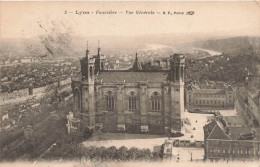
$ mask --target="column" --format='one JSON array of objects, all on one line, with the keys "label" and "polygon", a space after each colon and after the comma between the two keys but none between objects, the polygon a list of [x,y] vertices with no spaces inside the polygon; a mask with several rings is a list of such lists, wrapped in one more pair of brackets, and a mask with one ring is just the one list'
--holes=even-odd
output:
[{"label": "column", "polygon": [[180,108],[180,86],[178,82],[173,83],[172,81],[171,86],[171,92],[170,90],[171,96],[170,94],[171,98],[171,102],[170,100],[171,106],[171,117],[172,121],[171,125],[171,129],[173,132],[180,131],[181,131],[181,125]]},{"label": "column", "polygon": [[149,97],[147,95],[147,86],[146,84],[142,84],[141,83],[139,92],[140,101],[139,105],[141,117],[141,132],[148,132],[149,130],[147,116],[148,107],[147,106],[147,102]]},{"label": "column", "polygon": [[83,113],[87,113],[88,111],[88,99],[89,101],[88,92],[88,86],[86,85],[82,85],[81,92],[82,92],[82,96],[80,100],[81,100],[81,107],[82,105],[81,109]]},{"label": "column", "polygon": [[117,88],[116,106],[116,110],[118,122],[117,129],[119,131],[125,131],[125,121],[124,106],[124,89],[123,85],[119,85]]},{"label": "column", "polygon": [[171,107],[170,102],[170,95],[169,97],[170,92],[170,88],[168,84],[165,84],[164,86],[163,97],[162,95],[163,99],[164,111],[163,110],[164,122],[165,133],[168,134],[166,133],[170,132],[171,122],[171,115],[170,111]]},{"label": "column", "polygon": [[90,82],[92,83],[89,83],[88,90],[88,106],[89,122],[89,126],[90,128],[94,128],[95,126],[95,100],[94,96],[95,98],[94,86],[94,82]]}]

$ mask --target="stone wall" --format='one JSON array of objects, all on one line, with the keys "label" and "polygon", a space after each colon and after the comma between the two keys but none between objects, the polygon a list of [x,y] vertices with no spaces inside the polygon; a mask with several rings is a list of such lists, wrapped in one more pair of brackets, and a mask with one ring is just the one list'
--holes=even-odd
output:
[{"label": "stone wall", "polygon": [[[123,86],[109,85],[96,86],[96,112],[105,112],[107,122],[113,123],[117,117],[117,124],[125,125],[126,129],[125,128],[126,132],[132,132],[141,133],[141,126],[149,126],[149,132],[154,133],[158,132],[159,133],[164,133],[165,122],[165,118],[164,113],[166,109],[169,113],[171,111],[170,108],[169,101],[170,95],[162,96],[165,94],[161,84],[145,85],[147,84],[139,85],[140,84],[132,85],[127,85],[127,84]],[[161,97],[161,111],[152,111],[151,95],[155,92],[159,93]],[[110,91],[113,95],[115,100],[115,106],[114,111],[109,111],[106,107],[106,93]],[[129,94],[133,91],[136,95],[136,110],[132,111],[129,110]],[[108,126],[104,125],[104,131],[115,131],[115,125]],[[115,116],[110,116],[112,112]],[[163,105],[167,103],[167,106]]]}]

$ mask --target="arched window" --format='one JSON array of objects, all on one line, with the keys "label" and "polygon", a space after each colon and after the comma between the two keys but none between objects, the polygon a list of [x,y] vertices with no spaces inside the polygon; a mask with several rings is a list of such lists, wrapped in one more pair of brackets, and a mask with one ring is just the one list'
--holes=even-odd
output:
[{"label": "arched window", "polygon": [[106,95],[106,104],[107,110],[111,111],[115,109],[115,99],[113,93],[110,91],[108,91]]},{"label": "arched window", "polygon": [[152,111],[160,111],[161,109],[161,97],[159,93],[158,92],[154,92],[151,97],[152,103],[152,107],[151,105]]},{"label": "arched window", "polygon": [[137,100],[136,93],[132,91],[131,93],[130,91],[130,94],[128,98],[128,109],[131,111],[133,111],[137,109]]}]

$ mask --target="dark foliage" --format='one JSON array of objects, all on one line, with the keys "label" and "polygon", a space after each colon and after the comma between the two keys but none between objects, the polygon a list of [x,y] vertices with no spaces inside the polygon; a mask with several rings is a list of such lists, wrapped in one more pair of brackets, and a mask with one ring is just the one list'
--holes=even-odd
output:
[{"label": "dark foliage", "polygon": [[43,156],[42,158],[46,160],[55,160],[59,159],[70,160],[79,160],[83,158],[95,161],[147,161],[160,159],[160,153],[152,153],[150,149],[140,149],[133,147],[129,149],[124,146],[121,147],[117,149],[117,148],[113,146],[108,148],[104,147],[94,147],[96,146],[85,147],[80,143],[78,143],[78,141],[73,140],[69,139],[71,140],[62,140],[58,141],[56,146],[50,151]]}]

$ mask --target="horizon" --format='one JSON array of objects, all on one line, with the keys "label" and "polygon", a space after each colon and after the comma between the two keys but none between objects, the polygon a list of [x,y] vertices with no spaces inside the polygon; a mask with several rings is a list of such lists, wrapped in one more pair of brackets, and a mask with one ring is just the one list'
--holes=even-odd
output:
[{"label": "horizon", "polygon": [[[159,35],[186,35],[187,38],[194,35],[209,36],[260,36],[260,24],[258,21],[260,17],[259,7],[253,2],[188,2],[46,2],[3,2],[0,4],[1,12],[0,38],[36,38],[49,32],[53,29],[59,30],[59,32],[68,33],[72,36],[86,37],[107,36],[127,37]],[[80,15],[75,14],[75,11],[91,11],[95,12],[96,10],[105,11],[112,10],[118,12],[125,12],[130,10],[135,11],[187,11],[193,11],[196,13],[192,16],[184,15],[145,15],[135,14],[131,15],[127,14],[110,14],[102,15],[98,14]],[[64,14],[65,10],[73,12],[73,14]],[[120,10],[118,7],[120,4]]]}]

